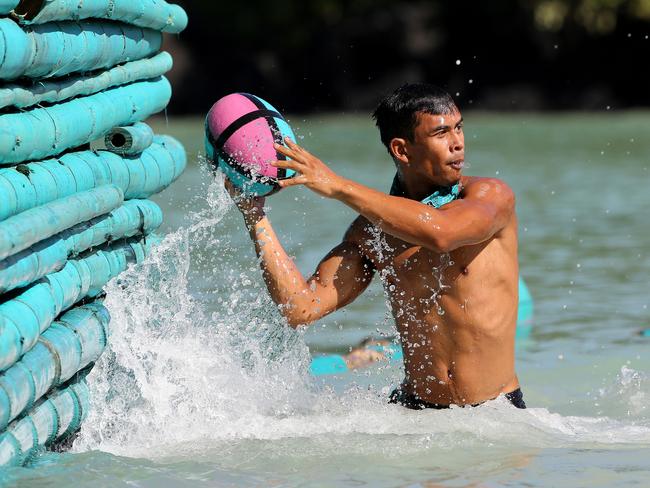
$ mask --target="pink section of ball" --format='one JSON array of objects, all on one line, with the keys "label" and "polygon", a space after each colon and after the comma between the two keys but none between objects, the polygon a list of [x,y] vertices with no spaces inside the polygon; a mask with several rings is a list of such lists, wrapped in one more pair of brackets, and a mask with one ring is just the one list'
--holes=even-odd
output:
[{"label": "pink section of ball", "polygon": [[240,94],[234,93],[223,97],[214,103],[208,114],[208,121],[209,127],[215,139],[232,123],[244,114],[257,110],[256,105],[246,97]]},{"label": "pink section of ball", "polygon": [[[279,158],[273,146],[274,138],[271,129],[265,118],[261,117],[249,122],[234,132],[225,143],[223,149],[241,165],[262,176],[277,178],[278,174],[277,169],[268,163]],[[216,141],[222,132],[231,124],[244,115],[260,109],[250,100],[241,94],[231,94],[222,98],[215,103],[208,114],[208,127]]]}]

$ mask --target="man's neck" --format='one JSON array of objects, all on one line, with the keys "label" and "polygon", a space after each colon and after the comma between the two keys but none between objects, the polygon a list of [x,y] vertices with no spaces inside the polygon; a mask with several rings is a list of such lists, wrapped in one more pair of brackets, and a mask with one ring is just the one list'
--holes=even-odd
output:
[{"label": "man's neck", "polygon": [[420,201],[437,191],[444,191],[449,189],[453,185],[438,185],[418,177],[413,177],[409,178],[399,172],[397,176],[399,188],[404,197],[415,200]]}]

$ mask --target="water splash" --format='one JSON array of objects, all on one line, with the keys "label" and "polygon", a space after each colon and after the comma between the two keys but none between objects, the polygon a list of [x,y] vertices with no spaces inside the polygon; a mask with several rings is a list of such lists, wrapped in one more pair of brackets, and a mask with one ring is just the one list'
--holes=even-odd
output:
[{"label": "water splash", "polygon": [[[274,456],[289,459],[346,453],[400,456],[437,449],[478,448],[487,445],[542,447],[640,444],[650,447],[650,425],[616,420],[606,417],[565,417],[543,409],[515,410],[502,398],[477,408],[414,412],[386,403],[392,372],[388,367],[377,387],[356,386],[360,376],[347,376],[343,390],[337,394],[331,386],[315,384],[308,374],[309,354],[300,333],[286,327],[264,289],[258,267],[237,265],[239,250],[218,230],[232,205],[219,180],[196,193],[203,202],[203,210],[188,212],[187,225],[165,237],[159,248],[144,263],[129,270],[109,285],[106,305],[113,316],[110,348],[90,375],[94,407],[74,448],[78,452],[100,450],[131,457],[163,458],[168,457],[194,458],[202,452],[226,466],[231,452],[233,463],[261,456],[270,441]],[[635,375],[622,370],[621,388],[635,388]]]},{"label": "water splash", "polygon": [[[225,432],[224,425],[235,425],[248,414],[285,415],[308,403],[312,394],[307,372],[309,356],[300,334],[285,326],[276,308],[260,287],[258,269],[241,270],[230,264],[234,249],[215,230],[232,204],[223,189],[222,181],[218,179],[207,190],[207,209],[188,213],[188,225],[170,234],[143,264],[131,268],[108,286],[105,304],[112,316],[110,346],[89,377],[93,390],[94,408],[76,445],[77,450],[98,449],[123,453],[209,436],[211,430]],[[202,283],[215,283],[213,290],[192,290],[197,273],[202,274]],[[211,312],[205,297],[222,304],[218,312]],[[207,257],[204,249],[211,250]]]},{"label": "water splash", "polygon": [[648,415],[648,399],[650,395],[650,380],[646,373],[635,370],[627,365],[623,365],[612,384],[599,389],[598,394],[601,399],[616,398],[621,400],[615,403],[605,403],[609,407],[606,412],[601,408],[599,413],[608,415],[619,414],[632,418],[640,418]]}]

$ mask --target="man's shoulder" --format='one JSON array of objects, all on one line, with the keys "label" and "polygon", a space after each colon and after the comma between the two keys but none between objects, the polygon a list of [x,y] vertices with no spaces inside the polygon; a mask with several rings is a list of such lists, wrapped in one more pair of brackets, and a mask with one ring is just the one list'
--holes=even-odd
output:
[{"label": "man's shoulder", "polygon": [[461,195],[464,198],[479,199],[483,200],[488,199],[510,206],[514,206],[515,196],[514,192],[510,186],[504,181],[498,178],[492,177],[471,176],[463,178],[463,191]]}]

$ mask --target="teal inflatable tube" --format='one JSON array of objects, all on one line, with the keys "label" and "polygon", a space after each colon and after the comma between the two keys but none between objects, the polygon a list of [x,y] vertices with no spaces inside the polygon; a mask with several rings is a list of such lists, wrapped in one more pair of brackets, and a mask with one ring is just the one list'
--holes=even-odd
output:
[{"label": "teal inflatable tube", "polygon": [[56,22],[28,27],[24,30],[11,19],[4,18],[0,20],[0,37],[4,39],[4,45],[0,45],[0,79],[9,80],[25,77],[36,79],[55,76],[60,77],[71,73],[107,69],[122,63],[148,57],[160,50],[162,43],[162,34],[154,30],[112,22],[83,21],[79,22]]},{"label": "teal inflatable tube", "polygon": [[128,84],[137,81],[159,77],[171,69],[173,64],[171,55],[166,52],[161,52],[150,58],[129,62],[98,74],[80,75],[48,81],[43,79],[37,83],[33,83],[28,86],[15,84],[0,87],[0,108],[12,106],[19,108],[25,108],[44,103],[58,103],[75,97],[91,95],[116,86]]},{"label": "teal inflatable tube", "polygon": [[0,293],[25,286],[50,273],[57,271],[63,267],[68,260],[91,248],[107,242],[141,234],[147,235],[157,229],[162,223],[163,218],[162,211],[158,205],[148,200],[129,200],[120,207],[107,214],[75,226],[58,234],[0,262]]},{"label": "teal inflatable tube", "polygon": [[20,0],[0,0],[0,15],[4,15],[8,14],[18,5],[19,1]]},{"label": "teal inflatable tube", "polygon": [[99,302],[80,307],[63,315],[60,321],[55,322],[38,338],[38,343],[15,364],[6,370],[0,377],[0,387],[9,399],[9,410],[4,410],[0,402],[0,431],[6,427],[5,419],[13,420],[32,405],[52,388],[58,386],[72,378],[76,373],[98,359],[106,346],[110,317],[106,309]]},{"label": "teal inflatable tube", "polygon": [[[23,16],[20,23],[29,24],[40,24],[48,22],[72,19],[76,20],[90,18],[109,19],[169,33],[179,33],[187,27],[188,21],[187,15],[181,7],[161,0],[142,0],[138,1],[128,0],[43,0],[40,8],[36,14],[29,17]],[[27,12],[19,7],[16,12],[19,16]]]},{"label": "teal inflatable tube", "polygon": [[123,127],[116,127],[110,130],[106,135],[104,140],[107,150],[122,155],[134,155],[142,153],[146,149],[153,143],[154,132],[147,124],[140,122],[131,126]]},{"label": "teal inflatable tube", "polygon": [[[533,322],[533,299],[524,281],[520,276],[519,281],[519,302],[517,324],[516,339],[521,340],[529,336],[532,329]],[[312,357],[310,368],[311,374],[317,376],[346,373],[348,371],[348,367],[343,356],[334,354],[329,355],[320,355]],[[395,362],[403,360],[403,353],[401,347],[396,344],[391,344],[387,346],[373,346],[369,347],[385,354],[389,362]]]},{"label": "teal inflatable tube", "polygon": [[25,112],[0,115],[0,132],[11,136],[0,138],[4,146],[0,147],[0,166],[30,160],[36,160],[52,156],[102,137],[114,126],[128,125],[142,120],[166,108],[171,96],[171,86],[165,77],[155,79],[137,82],[129,85],[113,88],[97,94],[45,108],[38,108]]},{"label": "teal inflatable tube", "polygon": [[[0,169],[0,199],[3,203],[0,207],[0,221],[36,206],[43,205],[51,201],[52,197],[61,198],[107,184],[112,184],[121,188],[126,199],[147,198],[165,188],[181,175],[187,164],[186,154],[182,145],[174,138],[167,136],[155,136],[153,144],[137,158],[124,158],[107,151],[84,151],[66,154],[57,159],[21,165],[16,168],[8,168]],[[145,171],[153,165],[155,169],[152,174],[146,175]],[[34,177],[45,172],[52,177]],[[143,156],[148,163],[143,163]]]},{"label": "teal inflatable tube", "polygon": [[[314,356],[311,361],[310,370],[311,374],[318,376],[323,375],[340,374],[348,371],[348,367],[342,355],[331,354],[333,355],[326,355]],[[372,349],[377,351],[383,353],[389,362],[395,362],[403,360],[402,348],[397,344],[389,344],[384,346],[368,346],[367,349]]]},{"label": "teal inflatable tube", "polygon": [[88,414],[90,406],[90,392],[84,376],[80,377],[58,389],[54,389],[45,397],[34,405],[24,416],[10,424],[4,433],[0,434],[0,466],[22,466],[39,448],[48,447],[54,443],[63,441],[70,435],[78,430]]},{"label": "teal inflatable tube", "polygon": [[520,276],[519,281],[519,298],[517,324],[516,337],[518,339],[523,339],[529,337],[533,326],[534,308],[533,299],[527,286],[523,279]]},{"label": "teal inflatable tube", "polygon": [[79,223],[107,213],[121,205],[123,201],[123,191],[115,185],[106,185],[101,187],[68,196],[18,214],[0,223],[0,260],[26,249],[34,244],[61,232]]},{"label": "teal inflatable tube", "polygon": [[126,269],[129,264],[142,262],[156,241],[152,235],[146,239],[133,239],[124,243],[112,245],[105,250],[99,250],[81,259],[69,260],[61,271],[48,275],[32,285],[16,297],[0,304],[0,327],[3,332],[0,337],[0,371],[6,370],[35,345],[39,337],[50,325],[61,312],[67,310],[80,300],[87,297],[93,298],[102,293],[103,286]]},{"label": "teal inflatable tube", "polygon": [[334,354],[329,355],[324,355],[314,356],[311,361],[310,369],[311,375],[319,375],[340,374],[348,371],[348,367],[343,356]]}]

